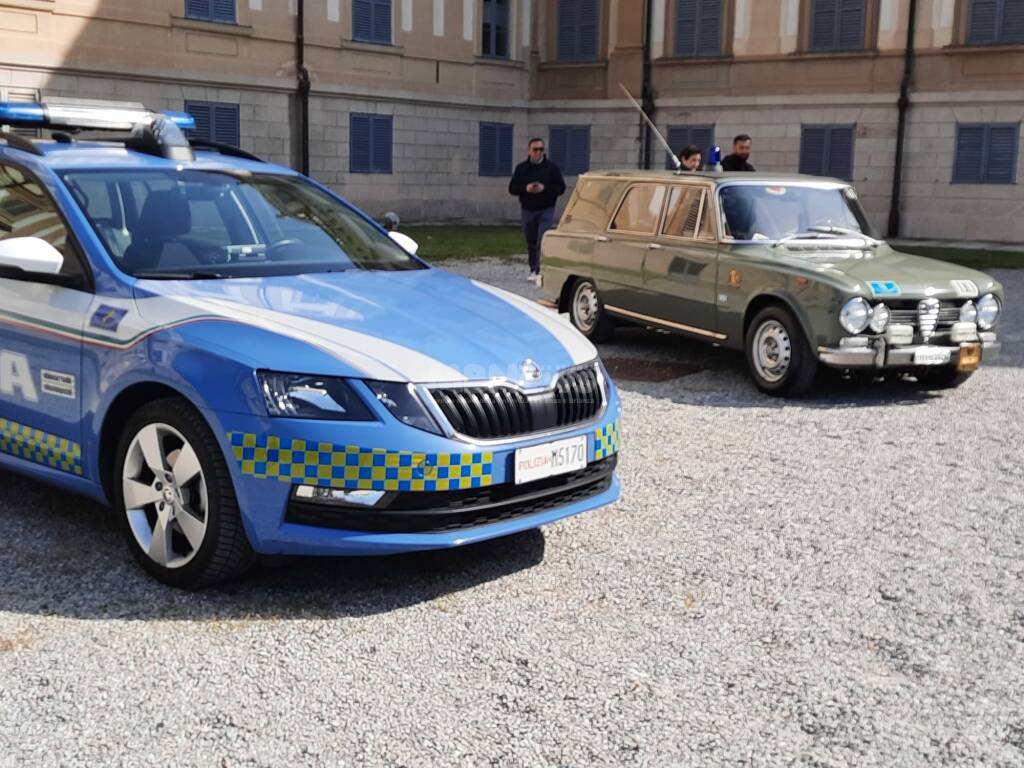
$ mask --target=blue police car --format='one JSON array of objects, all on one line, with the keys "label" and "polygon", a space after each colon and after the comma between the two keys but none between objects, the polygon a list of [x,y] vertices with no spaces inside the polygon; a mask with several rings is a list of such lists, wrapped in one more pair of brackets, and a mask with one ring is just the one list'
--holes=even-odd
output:
[{"label": "blue police car", "polygon": [[409,238],[386,231],[333,192],[288,169],[265,163],[235,148],[187,139],[193,120],[183,113],[154,113],[140,106],[66,102],[39,104],[0,103],[0,125],[49,130],[53,139],[39,140],[14,132],[0,133],[0,469],[14,470],[113,505],[131,549],[147,571],[167,584],[193,588],[240,575],[258,553],[371,555],[456,546],[524,530],[612,502],[618,497],[619,399],[592,345],[559,316],[518,296],[431,267],[415,256]]}]

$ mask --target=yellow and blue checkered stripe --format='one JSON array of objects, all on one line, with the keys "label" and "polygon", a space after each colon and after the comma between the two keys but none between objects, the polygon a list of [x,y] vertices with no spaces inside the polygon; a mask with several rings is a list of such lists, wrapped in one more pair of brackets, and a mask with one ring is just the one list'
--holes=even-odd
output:
[{"label": "yellow and blue checkered stripe", "polygon": [[620,423],[618,419],[605,425],[598,429],[594,434],[595,460],[601,460],[618,452],[620,444],[619,429]]},{"label": "yellow and blue checkered stripe", "polygon": [[0,452],[24,459],[80,476],[83,474],[80,445],[67,439],[5,419],[0,418]]},{"label": "yellow and blue checkered stripe", "polygon": [[229,438],[234,456],[240,462],[242,474],[260,479],[275,479],[293,484],[312,485],[348,489],[394,491],[445,491],[484,487],[493,484],[493,454],[489,452],[463,453],[432,453],[375,449],[296,439],[284,441],[273,435],[259,436],[251,433],[231,432]]}]

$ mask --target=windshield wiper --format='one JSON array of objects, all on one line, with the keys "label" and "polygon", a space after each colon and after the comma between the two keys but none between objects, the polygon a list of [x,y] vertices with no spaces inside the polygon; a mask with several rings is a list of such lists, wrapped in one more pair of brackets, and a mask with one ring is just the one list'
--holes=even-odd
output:
[{"label": "windshield wiper", "polygon": [[821,233],[813,228],[807,231],[792,233],[779,239],[772,244],[772,247],[775,248],[787,242],[797,239],[817,239]]},{"label": "windshield wiper", "polygon": [[855,229],[841,226],[831,225],[815,225],[808,228],[810,231],[831,234],[844,235],[857,237],[862,239],[871,246],[877,246],[880,242],[862,231]]},{"label": "windshield wiper", "polygon": [[133,273],[133,276],[140,279],[175,280],[227,279],[232,276],[219,273],[206,271],[184,272],[154,271],[141,271]]}]

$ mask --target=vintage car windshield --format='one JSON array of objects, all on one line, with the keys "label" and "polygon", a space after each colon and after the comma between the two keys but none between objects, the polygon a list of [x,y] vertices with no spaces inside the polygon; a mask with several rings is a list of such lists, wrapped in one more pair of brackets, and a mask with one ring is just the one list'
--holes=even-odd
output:
[{"label": "vintage car windshield", "polygon": [[120,270],[137,277],[172,278],[246,277],[360,270],[403,270],[424,268],[365,218],[301,178],[281,174],[187,170],[132,170],[68,171],[61,176]]},{"label": "vintage car windshield", "polygon": [[827,187],[769,182],[764,184],[746,183],[722,186],[719,191],[721,207],[726,223],[726,233],[737,240],[760,240],[775,241],[797,235],[813,238],[826,237],[838,237],[861,234],[873,237],[872,229],[863,212],[851,187],[831,186]]}]

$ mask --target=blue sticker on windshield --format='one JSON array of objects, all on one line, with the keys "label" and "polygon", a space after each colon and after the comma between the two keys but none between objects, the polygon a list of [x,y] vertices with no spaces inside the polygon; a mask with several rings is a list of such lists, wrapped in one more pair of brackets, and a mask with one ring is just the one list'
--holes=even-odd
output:
[{"label": "blue sticker on windshield", "polygon": [[886,296],[900,296],[901,290],[897,283],[890,281],[872,281],[869,283],[872,294],[877,297]]},{"label": "blue sticker on windshield", "polygon": [[90,326],[113,332],[116,331],[123,317],[127,314],[127,310],[106,305],[100,305],[93,315],[90,321]]}]

